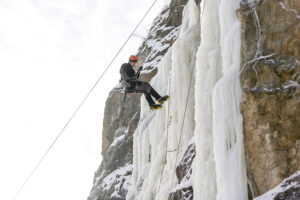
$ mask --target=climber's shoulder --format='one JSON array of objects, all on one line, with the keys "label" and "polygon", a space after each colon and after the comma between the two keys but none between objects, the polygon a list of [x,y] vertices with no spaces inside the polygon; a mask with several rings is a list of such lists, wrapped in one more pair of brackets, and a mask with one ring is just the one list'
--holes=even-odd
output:
[{"label": "climber's shoulder", "polygon": [[121,68],[126,68],[130,67],[130,64],[128,63],[123,63],[121,66]]}]

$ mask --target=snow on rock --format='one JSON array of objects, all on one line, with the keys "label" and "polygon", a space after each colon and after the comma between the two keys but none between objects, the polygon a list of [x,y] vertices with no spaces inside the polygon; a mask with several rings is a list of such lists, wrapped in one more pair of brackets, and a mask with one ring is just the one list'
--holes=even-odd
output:
[{"label": "snow on rock", "polygon": [[285,199],[292,200],[299,200],[300,198],[300,171],[297,171],[297,172],[288,178],[287,178],[279,185],[273,189],[269,191],[261,196],[255,198],[254,200],[287,200]]},{"label": "snow on rock", "polygon": [[114,147],[116,145],[125,138],[125,135],[122,135],[120,136],[115,139],[114,140],[112,144],[111,144],[109,148]]},{"label": "snow on rock", "polygon": [[147,37],[141,49],[139,49],[139,52],[143,53],[144,52],[150,51],[146,58],[142,59],[144,60],[143,69],[144,69],[141,73],[141,75],[150,73],[157,68],[158,64],[162,60],[163,56],[167,51],[176,39],[178,35],[179,29],[179,27],[173,26],[169,26],[165,24],[168,19],[171,15],[171,10],[167,8],[165,8],[160,15],[155,18],[153,24]]},{"label": "snow on rock", "polygon": [[111,186],[114,185],[113,192],[111,195],[111,198],[122,198],[124,191],[125,193],[125,188],[128,188],[130,185],[131,176],[132,168],[132,164],[128,163],[122,167],[119,168],[114,171],[107,176],[105,178],[98,187],[97,189],[100,190],[104,191],[104,192],[111,189]]}]

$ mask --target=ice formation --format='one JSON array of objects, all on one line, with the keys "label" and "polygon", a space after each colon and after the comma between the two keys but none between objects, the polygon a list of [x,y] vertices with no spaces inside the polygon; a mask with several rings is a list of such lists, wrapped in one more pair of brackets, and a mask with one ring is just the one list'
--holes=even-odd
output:
[{"label": "ice formation", "polygon": [[204,7],[201,32],[201,43],[197,56],[196,101],[195,108],[196,114],[195,118],[196,122],[195,138],[196,146],[196,157],[194,163],[194,183],[195,199],[218,199],[222,200],[247,199],[247,183],[243,145],[242,122],[242,117],[240,113],[240,104],[242,92],[240,86],[239,78],[240,62],[240,23],[235,14],[235,10],[239,8],[239,0],[221,1],[204,1],[201,6]]},{"label": "ice formation", "polygon": [[[183,19],[178,38],[174,44],[163,58],[158,67],[158,74],[152,79],[151,84],[161,95],[169,94],[170,98],[162,110],[150,111],[144,97],[141,98],[141,113],[139,125],[134,135],[132,184],[126,199],[149,200],[154,199],[158,200],[167,199],[170,192],[174,189],[192,185],[194,190],[194,200],[240,200],[247,199],[247,184],[243,146],[242,119],[240,112],[241,91],[239,79],[240,61],[240,24],[235,14],[241,0],[207,0],[201,2],[201,12],[194,0],[190,0],[184,10]],[[195,139],[196,149],[196,155],[193,165],[193,174],[191,180],[179,185],[174,171],[189,143]]]}]

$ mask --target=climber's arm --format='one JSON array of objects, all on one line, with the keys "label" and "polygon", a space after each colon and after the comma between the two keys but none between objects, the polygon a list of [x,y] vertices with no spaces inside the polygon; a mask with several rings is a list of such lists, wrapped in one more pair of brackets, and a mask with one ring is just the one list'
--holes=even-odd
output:
[{"label": "climber's arm", "polygon": [[140,73],[143,68],[143,66],[139,67],[139,68],[136,73],[136,78],[138,79],[140,75]]}]

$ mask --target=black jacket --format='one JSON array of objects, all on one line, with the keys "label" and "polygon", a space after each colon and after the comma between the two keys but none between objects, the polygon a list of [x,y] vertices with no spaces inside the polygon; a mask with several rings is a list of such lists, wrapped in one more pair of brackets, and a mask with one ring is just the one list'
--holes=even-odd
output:
[{"label": "black jacket", "polygon": [[128,63],[123,63],[125,64],[122,64],[120,71],[120,72],[122,79],[124,79],[126,81],[136,81],[137,77],[136,79],[136,73],[132,66]]},{"label": "black jacket", "polygon": [[135,87],[137,79],[135,70],[133,68],[129,63],[123,63],[120,69],[121,79],[121,84],[129,90],[133,90]]}]

